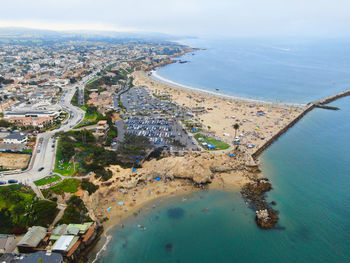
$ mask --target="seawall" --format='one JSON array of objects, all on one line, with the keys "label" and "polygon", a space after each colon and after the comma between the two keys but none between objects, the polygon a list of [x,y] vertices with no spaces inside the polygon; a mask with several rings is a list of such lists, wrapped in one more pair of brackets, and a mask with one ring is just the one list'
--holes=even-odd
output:
[{"label": "seawall", "polygon": [[300,114],[284,127],[277,133],[269,139],[260,147],[252,154],[252,156],[254,160],[268,147],[275,141],[283,134],[289,129],[293,126],[310,111],[315,108],[315,104],[311,103],[312,104],[308,104],[308,105]]},{"label": "seawall", "polygon": [[307,106],[299,115],[277,133],[269,139],[259,148],[252,154],[252,157],[255,161],[259,155],[283,134],[287,131],[309,112],[319,105],[324,105],[344,97],[349,96],[350,96],[350,90],[346,90],[346,91],[341,92],[327,97],[310,103]]},{"label": "seawall", "polygon": [[318,101],[314,101],[313,104],[320,104],[322,105],[327,104],[343,97],[350,96],[350,90],[346,90],[346,91],[341,92],[330,96],[319,100]]}]

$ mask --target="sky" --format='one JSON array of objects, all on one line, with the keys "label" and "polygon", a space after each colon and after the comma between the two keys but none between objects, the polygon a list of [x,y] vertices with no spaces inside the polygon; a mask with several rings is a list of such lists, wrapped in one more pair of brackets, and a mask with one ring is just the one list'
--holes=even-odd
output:
[{"label": "sky", "polygon": [[247,36],[350,36],[350,0],[0,0],[1,15],[0,20],[0,27],[24,27],[57,30],[79,30],[134,31],[158,32],[175,35],[198,36],[230,36],[234,37]]}]

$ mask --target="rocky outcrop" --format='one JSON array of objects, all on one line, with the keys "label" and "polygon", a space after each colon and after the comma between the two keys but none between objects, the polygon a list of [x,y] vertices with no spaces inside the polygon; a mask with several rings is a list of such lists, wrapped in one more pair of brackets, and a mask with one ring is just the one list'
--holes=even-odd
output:
[{"label": "rocky outcrop", "polygon": [[241,192],[243,197],[249,201],[256,213],[256,221],[258,226],[264,229],[270,229],[274,228],[278,221],[278,211],[272,209],[265,199],[265,193],[271,190],[272,188],[271,184],[269,183],[268,179],[264,178],[251,178],[255,181],[252,183],[248,183],[242,188]]}]

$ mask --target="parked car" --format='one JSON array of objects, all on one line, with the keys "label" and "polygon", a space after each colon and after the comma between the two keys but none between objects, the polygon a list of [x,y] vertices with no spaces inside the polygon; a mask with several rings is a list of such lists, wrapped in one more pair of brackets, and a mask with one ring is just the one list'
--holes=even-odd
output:
[{"label": "parked car", "polygon": [[6,181],[0,181],[0,185],[2,185],[6,184]]},{"label": "parked car", "polygon": [[38,170],[39,172],[43,170],[44,168],[45,167],[40,167]]},{"label": "parked car", "polygon": [[10,179],[12,180],[8,180],[9,185],[10,184],[13,184],[18,183],[18,180]]}]

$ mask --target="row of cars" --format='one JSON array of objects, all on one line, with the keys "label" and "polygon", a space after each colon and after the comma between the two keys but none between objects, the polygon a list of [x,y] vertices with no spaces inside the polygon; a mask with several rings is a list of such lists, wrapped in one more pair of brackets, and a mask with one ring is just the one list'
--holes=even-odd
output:
[{"label": "row of cars", "polygon": [[148,137],[151,142],[156,145],[161,144],[166,145],[166,138],[174,138],[177,136],[172,132],[173,130],[172,123],[167,118],[159,117],[137,117],[133,116],[135,117],[130,117],[125,121],[126,127],[127,132],[140,136]]},{"label": "row of cars", "polygon": [[128,119],[124,122],[128,125],[129,124],[133,124],[150,125],[169,125],[169,120],[166,118],[161,118],[151,117],[147,118],[141,117],[128,117]]},{"label": "row of cars", "polygon": [[0,185],[4,185],[8,183],[9,184],[17,184],[18,182],[18,180],[10,179],[12,180],[4,181],[0,181]]}]

